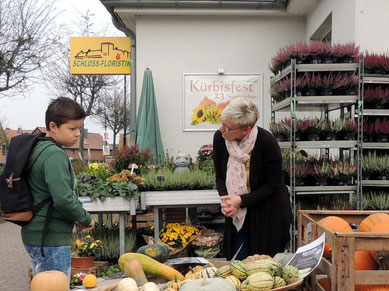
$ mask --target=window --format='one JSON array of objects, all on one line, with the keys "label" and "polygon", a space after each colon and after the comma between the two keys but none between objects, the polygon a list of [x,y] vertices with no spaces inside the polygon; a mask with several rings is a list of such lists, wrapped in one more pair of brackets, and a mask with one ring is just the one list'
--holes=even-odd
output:
[{"label": "window", "polygon": [[5,156],[8,154],[8,145],[4,145],[3,143],[2,148],[2,155]]}]

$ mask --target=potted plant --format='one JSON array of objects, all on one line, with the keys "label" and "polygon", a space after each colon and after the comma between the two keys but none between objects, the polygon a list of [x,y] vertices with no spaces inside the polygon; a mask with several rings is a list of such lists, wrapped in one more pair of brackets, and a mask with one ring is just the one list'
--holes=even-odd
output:
[{"label": "potted plant", "polygon": [[307,123],[306,132],[308,135],[308,140],[313,141],[318,141],[320,138],[321,129],[319,124],[320,122],[318,118],[314,119],[306,120]]},{"label": "potted plant", "polygon": [[387,97],[388,96],[386,92],[381,86],[377,86],[376,88],[368,87],[364,90],[363,98],[365,106],[365,108],[382,109],[384,108],[386,103]]},{"label": "potted plant", "polygon": [[352,184],[352,178],[356,177],[357,169],[356,165],[346,160],[337,160],[332,163],[333,178],[337,180],[339,186],[340,185],[348,185]]},{"label": "potted plant", "polygon": [[284,119],[277,123],[270,123],[269,128],[269,129],[273,134],[275,137],[277,141],[284,141],[288,140],[288,136],[290,131],[290,123],[288,124],[286,119]]},{"label": "potted plant", "polygon": [[312,169],[310,165],[306,163],[302,162],[298,163],[297,162],[295,168],[296,186],[301,186],[305,185],[305,179],[307,175],[311,175],[312,173]]},{"label": "potted plant", "polygon": [[374,128],[376,136],[378,142],[388,142],[389,128],[389,122],[385,117],[383,120],[377,119],[374,123]]},{"label": "potted plant", "polygon": [[327,184],[327,180],[331,175],[331,166],[329,162],[327,161],[323,161],[322,163],[316,162],[313,167],[313,173],[314,177],[316,180],[316,185],[321,186],[326,186]]},{"label": "potted plant", "polygon": [[309,74],[311,73],[305,73],[303,79],[304,77],[304,85],[305,89],[304,94],[306,96],[316,96],[317,94],[317,89],[320,88],[321,80],[319,74],[313,74],[315,73]]},{"label": "potted plant", "polygon": [[357,46],[353,43],[349,43],[345,44],[337,44],[333,45],[332,52],[333,55],[339,63],[353,63],[355,59],[359,54],[359,46]]},{"label": "potted plant", "polygon": [[331,123],[334,121],[328,121],[324,119],[321,119],[318,124],[319,129],[320,127],[321,135],[321,139],[326,140],[335,140],[336,138],[336,133],[334,133],[332,128]]},{"label": "potted plant", "polygon": [[339,92],[340,90],[339,94],[350,95],[356,95],[357,93],[358,86],[359,82],[358,75],[355,73],[351,74],[339,74],[339,76],[343,76],[336,80],[339,82],[335,84],[336,87]]},{"label": "potted plant", "polygon": [[389,59],[385,54],[381,54],[373,53],[366,52],[364,58],[364,73],[367,74],[385,74],[389,73]]},{"label": "potted plant", "polygon": [[321,96],[329,96],[333,95],[333,90],[335,87],[335,75],[331,73],[329,74],[324,76],[320,78],[320,91]]},{"label": "potted plant", "polygon": [[313,64],[318,64],[322,63],[322,59],[325,57],[326,58],[326,62],[328,61],[328,57],[331,53],[331,45],[328,43],[320,41],[314,41],[309,45],[308,49],[308,53],[310,57],[310,63]]},{"label": "potted plant", "polygon": [[373,123],[369,123],[367,117],[363,122],[363,142],[371,142],[374,132],[374,125]]},{"label": "potted plant", "polygon": [[277,102],[281,101],[289,96],[290,96],[290,83],[291,81],[289,77],[287,77],[274,84],[273,85],[274,91],[276,92],[277,96],[275,99]]},{"label": "potted plant", "polygon": [[363,156],[362,161],[362,179],[365,180],[373,179],[373,180],[378,176],[379,172],[379,170],[378,159],[375,151],[373,152],[370,151],[368,154]]},{"label": "potted plant", "polygon": [[72,246],[72,254],[71,263],[73,268],[87,268],[93,266],[94,257],[101,254],[103,245],[101,240],[94,240],[90,235],[86,235],[82,240],[77,239]]}]

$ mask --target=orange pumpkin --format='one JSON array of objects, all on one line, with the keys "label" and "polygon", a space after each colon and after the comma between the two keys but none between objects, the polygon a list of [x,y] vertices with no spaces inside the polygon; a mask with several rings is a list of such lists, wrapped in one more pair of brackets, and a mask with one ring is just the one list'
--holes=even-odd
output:
[{"label": "orange pumpkin", "polygon": [[379,266],[378,265],[371,255],[369,251],[355,251],[355,270],[377,270]]},{"label": "orange pumpkin", "polygon": [[51,271],[47,271],[41,272],[34,276],[30,284],[30,290],[33,291],[68,291],[69,289],[69,280],[68,278],[63,272],[54,270],[49,270]]},{"label": "orange pumpkin", "polygon": [[201,106],[202,106],[206,107],[210,105],[214,105],[217,103],[211,99],[209,99],[206,95],[201,102],[200,105]]},{"label": "orange pumpkin", "polygon": [[[389,252],[387,251],[380,251],[374,252],[376,251],[370,251],[370,253],[374,260],[380,265],[380,269],[388,269],[389,267]],[[389,220],[387,221],[383,221],[376,224],[371,228],[370,232],[389,233]],[[381,262],[380,259],[378,259],[382,257],[383,259]]]},{"label": "orange pumpkin", "polygon": [[[319,221],[320,224],[324,227],[333,232],[352,232],[352,228],[351,227],[347,221],[339,217],[335,216],[327,216]],[[324,257],[329,260],[331,259],[331,253],[330,251],[332,247],[329,243],[326,242],[324,251],[323,256]]]},{"label": "orange pumpkin", "polygon": [[372,227],[378,223],[385,221],[389,221],[389,215],[384,213],[375,213],[370,215],[363,220],[362,221],[359,226],[358,229],[359,232],[370,232]]},{"label": "orange pumpkin", "polygon": [[331,291],[331,279],[329,278],[322,278],[318,280],[318,282],[322,287],[325,291]]},{"label": "orange pumpkin", "polygon": [[231,102],[229,101],[225,101],[227,102],[223,102],[218,105],[219,107],[219,108],[223,109]]}]

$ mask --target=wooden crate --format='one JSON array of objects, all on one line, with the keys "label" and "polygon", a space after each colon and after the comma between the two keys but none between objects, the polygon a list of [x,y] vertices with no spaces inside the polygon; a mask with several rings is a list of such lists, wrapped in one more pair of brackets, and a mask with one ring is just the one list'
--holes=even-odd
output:
[{"label": "wooden crate", "polygon": [[354,285],[385,284],[389,284],[389,270],[376,270],[356,271],[354,265],[354,252],[358,250],[365,251],[378,251],[380,250],[389,251],[389,233],[366,233],[354,231],[350,233],[342,232],[333,232],[321,226],[318,222],[323,218],[332,215],[340,217],[352,224],[358,225],[365,218],[372,213],[381,212],[385,213],[389,215],[389,211],[324,211],[300,210],[298,214],[298,246],[303,246],[317,238],[324,232],[326,236],[326,241],[332,245],[332,260],[330,261],[323,258],[320,264],[310,276],[310,283],[312,290],[324,290],[317,282],[317,275],[322,274],[326,274],[331,280],[331,290],[346,291],[354,291]]},{"label": "wooden crate", "polygon": [[[104,266],[108,266],[108,262],[106,261],[94,261],[93,264],[93,266],[89,268],[71,268],[71,275],[73,276],[74,274],[81,273],[93,274],[96,276],[98,276]],[[31,266],[28,269],[28,274],[30,279],[32,279],[33,278]]]}]

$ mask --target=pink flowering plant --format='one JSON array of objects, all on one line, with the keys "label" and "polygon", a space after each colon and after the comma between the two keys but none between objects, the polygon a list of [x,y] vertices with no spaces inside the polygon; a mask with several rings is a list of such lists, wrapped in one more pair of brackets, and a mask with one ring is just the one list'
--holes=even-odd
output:
[{"label": "pink flowering plant", "polygon": [[202,146],[201,146],[197,154],[196,161],[197,164],[199,169],[205,171],[214,172],[213,153],[213,145],[211,144],[207,144]]},{"label": "pink flowering plant", "polygon": [[200,232],[200,233],[191,243],[194,253],[198,256],[206,258],[212,258],[214,257],[220,252],[221,234],[213,231],[214,230],[209,229],[205,229]]}]

